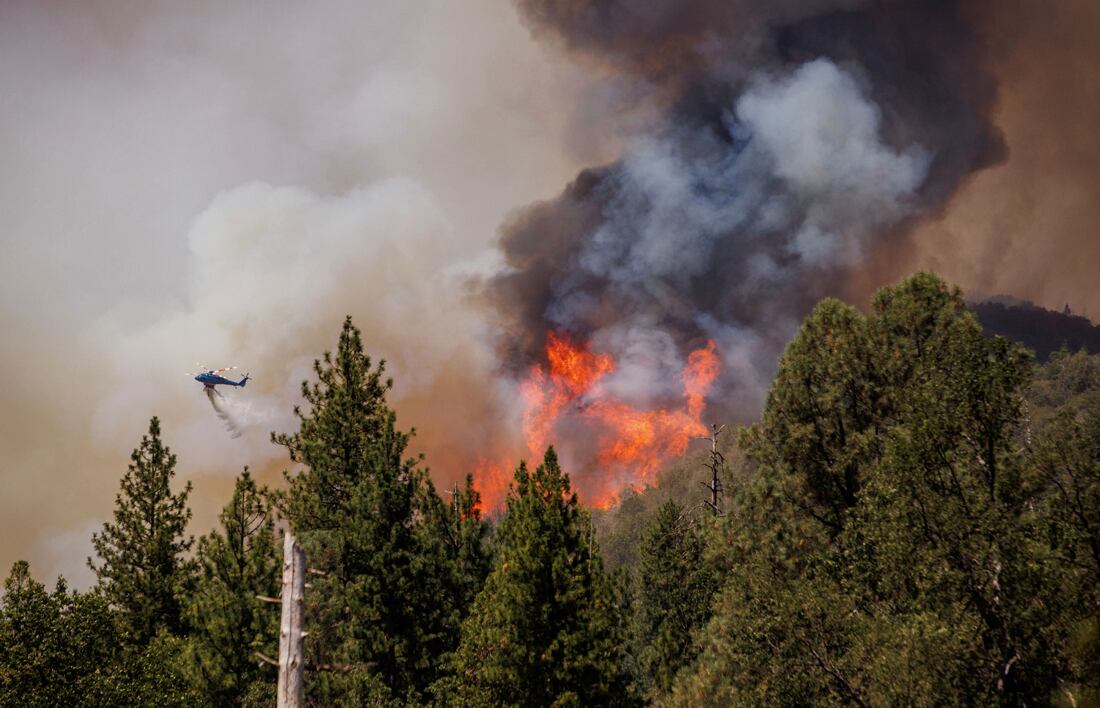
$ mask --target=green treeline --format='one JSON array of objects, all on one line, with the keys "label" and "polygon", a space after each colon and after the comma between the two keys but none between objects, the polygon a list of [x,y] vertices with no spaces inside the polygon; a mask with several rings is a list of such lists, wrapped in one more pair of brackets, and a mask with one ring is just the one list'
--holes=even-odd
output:
[{"label": "green treeline", "polygon": [[277,657],[278,609],[256,598],[278,595],[281,558],[278,527],[289,524],[302,541],[313,574],[307,591],[306,696],[308,705],[583,706],[624,705],[1100,705],[1100,357],[1063,351],[1036,367],[1029,352],[1001,338],[986,338],[958,292],[931,275],[919,274],[878,293],[868,314],[831,299],[818,305],[784,352],[760,422],[723,441],[728,454],[720,516],[700,504],[705,491],[685,475],[666,474],[658,488],[627,494],[617,509],[594,516],[581,506],[552,448],[534,465],[520,464],[500,518],[486,519],[471,480],[447,495],[439,494],[385,400],[391,383],[364,352],[359,332],[346,321],[336,351],[315,362],[315,380],[303,384],[298,432],[273,437],[295,467],[280,490],[263,489],[244,470],[213,531],[196,541],[187,536],[189,486],[172,485],[176,461],[153,418],[120,485],[113,518],[94,537],[96,586],[88,592],[42,586],[22,561],[13,567],[0,600],[0,706],[273,706],[276,670],[260,657]]}]

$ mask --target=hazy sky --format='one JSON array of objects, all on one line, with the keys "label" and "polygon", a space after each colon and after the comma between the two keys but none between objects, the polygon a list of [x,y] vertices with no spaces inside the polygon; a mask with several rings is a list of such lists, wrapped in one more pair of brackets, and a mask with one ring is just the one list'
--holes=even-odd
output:
[{"label": "hazy sky", "polygon": [[[313,358],[334,345],[344,314],[354,315],[370,353],[388,359],[400,423],[419,428],[417,443],[442,481],[462,472],[496,420],[505,435],[518,421],[506,383],[496,376],[485,323],[464,300],[466,278],[499,267],[493,246],[500,224],[525,204],[556,196],[581,168],[616,158],[644,115],[622,110],[621,94],[638,88],[616,82],[606,66],[580,60],[534,38],[506,0],[332,0],[300,2],[6,0],[0,4],[0,330],[0,572],[26,557],[40,578],[63,574],[84,585],[90,534],[110,515],[119,479],[152,414],[161,416],[166,440],[180,458],[180,480],[194,481],[195,533],[208,529],[243,464],[273,483],[284,462],[267,433],[292,428],[291,410]],[[924,223],[904,254],[873,254],[857,294],[916,267],[932,267],[977,293],[1007,293],[1100,316],[1097,164],[1100,160],[1100,90],[1096,70],[1097,5],[1023,2],[989,17],[987,35],[1001,88],[996,118],[1010,148],[1007,162],[974,176],[943,212]],[[245,435],[231,439],[189,373],[196,363],[239,366],[253,374],[248,388],[225,393]]]},{"label": "hazy sky", "polygon": [[[283,462],[267,433],[290,427],[290,411],[313,358],[334,346],[344,314],[353,314],[371,353],[388,359],[403,425],[416,424],[437,468],[449,468],[446,450],[477,445],[459,425],[468,409],[492,405],[492,393],[480,389],[490,362],[481,330],[461,303],[463,274],[488,267],[487,251],[499,222],[515,207],[555,191],[582,165],[600,158],[576,124],[586,80],[581,70],[530,40],[512,8],[499,0],[330,0],[321,3],[131,2],[15,2],[0,3],[0,296],[0,365],[6,373],[0,411],[0,568],[27,557],[43,578],[61,572],[80,582],[90,533],[110,514],[118,480],[151,415],[162,417],[165,438],[180,458],[180,476],[195,482],[196,531],[208,526],[243,464],[273,473]],[[225,394],[248,425],[244,437],[230,439],[197,384],[185,377],[196,362],[251,370],[249,388]]]}]

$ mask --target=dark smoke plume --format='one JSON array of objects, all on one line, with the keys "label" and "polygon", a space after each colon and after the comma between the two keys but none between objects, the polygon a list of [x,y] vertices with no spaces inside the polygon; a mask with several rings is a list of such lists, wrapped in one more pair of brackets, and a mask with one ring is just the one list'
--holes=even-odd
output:
[{"label": "dark smoke plume", "polygon": [[709,338],[717,341],[725,363],[715,398],[727,416],[743,406],[754,413],[778,352],[808,308],[822,296],[842,294],[847,277],[873,250],[902,239],[920,219],[940,211],[968,174],[1003,159],[1004,147],[991,119],[996,93],[976,27],[975,4],[938,0],[864,2],[837,0],[518,0],[533,31],[647,89],[634,92],[656,102],[656,119],[633,138],[618,162],[582,172],[557,199],[528,207],[504,226],[500,244],[508,269],[485,283],[485,295],[501,324],[503,361],[517,373],[540,359],[546,331],[564,331],[618,357],[623,366],[609,385],[626,398],[651,405],[675,394],[675,376],[687,352]]}]

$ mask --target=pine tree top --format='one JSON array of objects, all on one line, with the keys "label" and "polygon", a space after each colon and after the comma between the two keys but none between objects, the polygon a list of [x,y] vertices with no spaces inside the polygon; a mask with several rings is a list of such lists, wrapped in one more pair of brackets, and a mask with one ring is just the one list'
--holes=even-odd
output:
[{"label": "pine tree top", "polygon": [[152,417],[148,433],[131,455],[131,463],[120,484],[112,522],[105,523],[101,532],[92,535],[93,545],[101,562],[98,566],[90,557],[87,563],[96,575],[99,587],[113,604],[122,610],[136,641],[143,642],[154,636],[160,626],[175,632],[181,629],[177,591],[189,581],[193,563],[184,558],[194,543],[193,537],[184,534],[192,513],[186,503],[192,486],[188,482],[180,493],[173,494],[170,483],[175,474],[176,457],[162,441],[159,418]]}]

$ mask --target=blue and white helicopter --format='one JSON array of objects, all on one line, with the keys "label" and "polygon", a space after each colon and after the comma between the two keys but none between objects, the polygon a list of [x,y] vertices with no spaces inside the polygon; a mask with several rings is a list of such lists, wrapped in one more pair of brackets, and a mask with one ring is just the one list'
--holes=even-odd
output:
[{"label": "blue and white helicopter", "polygon": [[206,369],[200,364],[196,364],[201,370],[200,372],[187,374],[203,384],[205,388],[214,392],[216,385],[223,385],[244,387],[250,377],[247,372],[240,381],[236,381],[223,377],[221,373],[237,369],[239,367],[234,366],[213,370]]}]

